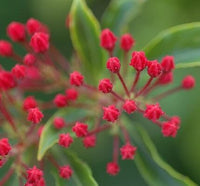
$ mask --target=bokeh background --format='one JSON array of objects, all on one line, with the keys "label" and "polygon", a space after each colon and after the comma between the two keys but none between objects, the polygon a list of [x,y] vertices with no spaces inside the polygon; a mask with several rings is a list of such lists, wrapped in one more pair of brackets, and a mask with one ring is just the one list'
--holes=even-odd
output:
[{"label": "bokeh background", "polygon": [[[197,85],[196,89],[190,92],[177,94],[171,97],[161,104],[171,114],[175,113],[181,116],[183,125],[176,139],[167,139],[162,137],[158,129],[149,124],[147,127],[155,144],[161,156],[178,171],[188,176],[199,184],[200,182],[200,113],[199,81],[197,79]],[[70,7],[71,0],[0,0],[0,38],[6,39],[6,26],[13,20],[22,22],[26,22],[28,18],[33,17],[40,20],[49,26],[51,33],[51,38],[54,43],[64,54],[70,58],[72,51],[72,47],[68,31],[65,27],[65,19]],[[146,45],[149,41],[161,31],[172,26],[180,24],[200,21],[200,0],[147,0],[139,14],[131,23],[129,32],[136,38],[137,48],[141,48]],[[120,162],[121,166],[121,173],[116,177],[111,177],[105,173],[105,168],[106,162],[110,161],[112,149],[109,137],[101,137],[96,149],[86,150],[77,142],[76,149],[81,157],[91,166],[94,175],[100,186],[111,186],[124,185],[129,186],[136,185],[141,186],[146,185],[133,162],[126,161]],[[100,21],[105,8],[109,5],[109,0],[86,0],[89,6]],[[177,83],[182,76],[189,73],[196,76],[200,73],[199,69],[193,70],[184,70],[176,73]],[[10,61],[0,57],[1,63],[10,63]],[[20,47],[15,49],[20,51]]]}]

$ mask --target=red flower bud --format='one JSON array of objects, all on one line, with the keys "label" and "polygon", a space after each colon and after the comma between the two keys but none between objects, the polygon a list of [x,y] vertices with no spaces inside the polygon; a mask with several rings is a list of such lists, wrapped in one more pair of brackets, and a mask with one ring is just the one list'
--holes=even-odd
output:
[{"label": "red flower bud", "polygon": [[53,121],[53,124],[56,129],[60,129],[64,127],[65,125],[65,120],[61,117],[55,117]]},{"label": "red flower bud", "polygon": [[98,88],[101,92],[106,93],[110,93],[112,90],[113,86],[110,80],[105,78],[105,79],[100,80]]},{"label": "red flower bud", "polygon": [[73,172],[73,171],[69,165],[65,166],[63,166],[59,168],[59,173],[60,177],[65,178],[63,179],[68,179],[72,176]]},{"label": "red flower bud", "polygon": [[37,67],[31,66],[29,67],[27,67],[26,70],[26,78],[30,79],[31,80],[40,80],[41,79],[41,75],[39,69]]},{"label": "red flower bud", "polygon": [[67,99],[68,100],[72,101],[76,101],[78,97],[78,93],[76,89],[72,88],[71,88],[69,89],[68,89],[65,91]]},{"label": "red flower bud", "polygon": [[177,116],[173,116],[172,118],[171,116],[170,122],[174,123],[175,125],[179,127],[181,122],[180,118]]},{"label": "red flower bud", "polygon": [[120,114],[119,110],[113,105],[111,105],[107,107],[103,107],[104,112],[103,117],[103,119],[110,122],[115,122],[118,118]]},{"label": "red flower bud", "polygon": [[28,110],[28,115],[27,120],[30,121],[35,124],[38,124],[44,116],[42,112],[36,107],[37,108],[32,108]]},{"label": "red flower bud", "polygon": [[123,109],[129,114],[133,113],[137,108],[135,101],[131,100],[126,100],[124,104],[123,105]]},{"label": "red flower bud", "polygon": [[192,89],[195,85],[195,80],[193,76],[189,75],[185,77],[182,81],[182,88],[185,89]]},{"label": "red flower bud", "polygon": [[23,59],[23,63],[28,66],[30,66],[34,65],[36,61],[36,57],[32,54],[29,54],[29,53],[25,55]]},{"label": "red flower bud", "polygon": [[83,139],[83,144],[85,148],[90,148],[95,146],[96,144],[96,136],[94,135],[90,135],[92,136],[88,136]]},{"label": "red flower bud", "polygon": [[30,110],[28,109],[36,108],[38,104],[37,103],[34,97],[30,96],[29,96],[25,99],[24,100],[23,105],[23,109],[26,111]]},{"label": "red flower bud", "polygon": [[101,45],[104,49],[110,52],[112,52],[115,46],[115,44],[117,40],[116,36],[108,29],[103,29],[105,30],[102,30],[100,38],[101,44]]},{"label": "red flower bud", "polygon": [[67,148],[73,143],[73,138],[69,135],[71,134],[66,133],[68,134],[60,134],[58,144],[59,142],[59,145],[64,147]]},{"label": "red flower bud", "polygon": [[24,65],[22,65],[16,64],[12,69],[11,71],[13,75],[14,75],[16,79],[23,79],[25,76],[25,71],[26,69]]},{"label": "red flower bud", "polygon": [[7,41],[1,40],[0,41],[0,55],[4,57],[9,57],[13,55],[13,49],[11,43]]},{"label": "red flower bud", "polygon": [[137,148],[133,146],[129,143],[125,143],[127,144],[125,145],[120,148],[121,154],[123,160],[126,159],[134,159],[134,156]]},{"label": "red flower bud", "polygon": [[49,48],[49,35],[45,33],[39,32],[36,33],[32,36],[30,41],[30,45],[36,53],[42,53],[46,52]]},{"label": "red flower bud", "polygon": [[36,184],[36,182],[38,186],[39,184],[38,183],[42,178],[43,180],[43,172],[35,166],[34,167],[27,170],[27,183]]},{"label": "red flower bud", "polygon": [[106,172],[107,170],[107,173],[113,176],[117,175],[119,173],[120,169],[117,163],[115,162],[109,162],[107,165]]},{"label": "red flower bud", "polygon": [[25,27],[22,23],[16,22],[12,22],[8,25],[7,30],[7,34],[10,38],[11,40],[19,42],[24,41],[26,37]]},{"label": "red flower bud", "polygon": [[71,85],[80,86],[83,84],[84,78],[82,74],[76,71],[74,71],[74,72],[70,74],[70,83]]},{"label": "red flower bud", "polygon": [[75,125],[72,129],[72,130],[76,135],[78,137],[83,137],[87,135],[88,131],[88,125],[83,123],[78,122],[77,121]]},{"label": "red flower bud", "polygon": [[165,137],[170,137],[168,136],[176,137],[177,131],[179,127],[174,123],[172,122],[163,122],[162,127],[162,132]]},{"label": "red flower bud", "polygon": [[118,73],[120,69],[121,63],[120,65],[120,60],[116,57],[112,57],[108,59],[107,64],[107,70],[108,68],[111,72],[115,73]]},{"label": "red flower bud", "polygon": [[125,34],[123,35],[122,35],[120,43],[121,49],[127,52],[131,49],[134,44],[135,41],[134,41],[133,37],[129,34]]},{"label": "red flower bud", "polygon": [[0,156],[5,156],[10,152],[11,148],[11,147],[8,141],[8,138],[3,138],[1,139],[0,140]]},{"label": "red flower bud", "polygon": [[135,68],[136,71],[140,71],[144,70],[147,64],[147,60],[144,52],[140,51],[136,51],[132,53],[132,57],[131,62],[129,65]]},{"label": "red flower bud", "polygon": [[59,107],[65,107],[67,104],[67,99],[65,95],[61,94],[57,94],[54,99],[53,101],[56,106]]},{"label": "red flower bud", "polygon": [[162,70],[162,68],[160,64],[157,60],[153,60],[155,61],[150,61],[148,64],[148,69],[147,69],[149,76],[151,76],[153,78],[157,77],[161,74]]},{"label": "red flower bud", "polygon": [[159,77],[158,81],[159,79],[159,84],[163,85],[168,84],[173,82],[173,72],[166,72],[168,73],[164,73]]},{"label": "red flower bud", "polygon": [[7,90],[15,87],[16,85],[16,83],[12,74],[12,73],[5,71],[0,71],[0,89]]},{"label": "red flower bud", "polygon": [[27,30],[30,35],[32,35],[37,32],[49,33],[48,28],[39,21],[33,18],[31,18],[27,21],[26,26]]},{"label": "red flower bud", "polygon": [[148,118],[150,120],[155,121],[159,119],[164,113],[160,107],[161,106],[157,103],[158,104],[148,105],[146,107],[146,111],[145,109],[144,117]]},{"label": "red flower bud", "polygon": [[172,56],[166,56],[162,59],[161,63],[162,69],[164,72],[168,72],[172,71],[175,67],[174,61],[174,57]]}]

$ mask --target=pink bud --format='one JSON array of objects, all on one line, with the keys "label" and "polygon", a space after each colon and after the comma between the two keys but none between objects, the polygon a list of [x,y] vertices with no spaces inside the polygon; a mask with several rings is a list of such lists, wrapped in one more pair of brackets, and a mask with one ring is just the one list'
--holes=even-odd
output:
[{"label": "pink bud", "polygon": [[134,41],[133,37],[129,34],[125,34],[123,35],[122,35],[120,43],[121,49],[127,52],[131,49],[134,44],[135,41]]},{"label": "pink bud", "polygon": [[42,53],[46,52],[49,48],[49,35],[45,33],[40,32],[36,32],[31,38],[30,45],[36,53]]},{"label": "pink bud", "polygon": [[115,44],[117,40],[116,36],[108,29],[103,29],[105,30],[102,30],[100,38],[101,44],[101,45],[104,49],[110,52],[112,52],[115,46]]},{"label": "pink bud", "polygon": [[132,53],[132,57],[131,62],[129,65],[135,68],[136,71],[141,71],[145,69],[147,64],[147,60],[144,52],[140,51],[136,51]]},{"label": "pink bud", "polygon": [[195,80],[193,76],[189,75],[185,77],[182,81],[182,88],[185,89],[192,89],[195,85]]},{"label": "pink bud", "polygon": [[26,34],[25,30],[25,26],[21,23],[17,22],[12,22],[8,25],[7,30],[7,35],[14,41],[20,42],[25,40]]},{"label": "pink bud", "polygon": [[113,85],[112,84],[110,80],[105,78],[105,79],[100,80],[98,88],[101,92],[106,93],[110,93],[112,90]]},{"label": "pink bud", "polygon": [[107,70],[108,68],[111,72],[115,73],[118,73],[120,69],[121,63],[120,65],[120,60],[116,57],[112,57],[108,59],[107,64]]},{"label": "pink bud", "polygon": [[10,42],[4,40],[0,40],[0,55],[4,57],[9,57],[13,55],[13,49],[11,44],[10,43]]}]

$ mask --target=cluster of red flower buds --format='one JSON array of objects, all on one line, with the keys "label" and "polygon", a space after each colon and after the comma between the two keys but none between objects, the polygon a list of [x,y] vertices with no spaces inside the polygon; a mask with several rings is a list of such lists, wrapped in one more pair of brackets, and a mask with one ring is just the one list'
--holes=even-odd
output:
[{"label": "cluster of red flower buds", "polygon": [[[129,80],[132,78],[132,82],[125,81],[129,71],[128,66],[128,55],[135,42],[130,34],[124,34],[120,40],[120,47],[124,53],[123,64],[118,57],[113,57],[114,50],[117,42],[117,37],[108,29],[103,30],[100,37],[100,45],[108,52],[109,56],[106,65],[108,72],[109,78],[101,79],[97,88],[86,83],[83,75],[79,71],[74,71],[69,74],[71,69],[67,60],[50,42],[50,34],[47,27],[37,20],[31,18],[24,24],[17,22],[13,22],[8,25],[7,32],[8,37],[13,41],[21,45],[27,52],[23,58],[15,52],[11,43],[4,40],[0,40],[0,56],[10,58],[16,62],[15,66],[9,71],[4,69],[2,64],[0,68],[0,120],[9,125],[16,135],[18,143],[10,145],[7,138],[0,139],[0,168],[4,164],[9,157],[15,157],[14,164],[25,168],[26,174],[22,171],[21,176],[26,178],[26,186],[33,185],[44,186],[45,182],[43,175],[43,167],[41,162],[31,168],[23,161],[21,157],[25,150],[32,145],[38,148],[39,137],[42,133],[44,126],[40,124],[43,118],[49,119],[42,112],[49,109],[60,109],[64,107],[83,108],[90,111],[94,109],[93,116],[87,117],[97,118],[93,126],[89,125],[86,117],[72,123],[66,122],[64,118],[60,117],[53,118],[52,126],[56,131],[61,130],[58,139],[58,144],[64,148],[69,148],[76,138],[81,138],[85,148],[90,148],[96,146],[97,135],[101,132],[116,128],[121,130],[113,130],[113,150],[113,156],[112,161],[108,163],[106,169],[108,174],[113,175],[117,175],[120,169],[118,164],[119,152],[123,160],[130,159],[134,159],[137,147],[132,144],[129,133],[120,116],[124,113],[131,115],[137,112],[160,127],[164,136],[170,136],[175,137],[180,126],[180,120],[178,116],[168,116],[161,108],[158,102],[161,99],[175,92],[182,90],[187,90],[193,88],[195,84],[195,79],[190,75],[185,77],[180,85],[150,99],[149,94],[155,89],[160,86],[172,83],[173,79],[173,71],[175,67],[173,56],[165,56],[160,63],[156,60],[150,61],[146,58],[145,53],[141,51],[134,51],[129,64],[135,71],[135,77],[128,76]],[[53,156],[48,154],[47,158],[58,171],[61,178],[68,179],[72,176],[73,171],[69,164],[60,166]],[[26,92],[38,92],[47,93],[56,91],[64,89],[63,93],[57,93],[53,100],[48,101],[36,100],[34,96],[27,96]],[[137,87],[141,74],[145,69],[149,77],[148,80],[142,88]],[[0,186],[4,184],[14,172],[12,167],[0,182]],[[119,143],[119,132],[122,132],[125,142],[120,148]],[[89,99],[93,103],[84,102],[84,99],[79,99],[79,95]],[[117,82],[117,77],[121,85],[115,92],[114,88]],[[70,129],[67,133],[61,131],[65,128]],[[66,74],[69,75],[69,81],[66,81],[67,77]],[[132,83],[129,88],[129,83]]]}]

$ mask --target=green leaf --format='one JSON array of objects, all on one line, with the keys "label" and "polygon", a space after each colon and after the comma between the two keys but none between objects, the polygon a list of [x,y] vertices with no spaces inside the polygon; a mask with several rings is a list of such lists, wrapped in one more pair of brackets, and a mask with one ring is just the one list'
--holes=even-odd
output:
[{"label": "green leaf", "polygon": [[105,57],[105,53],[101,47],[100,46],[100,38],[99,40],[101,30],[98,22],[91,11],[87,6],[84,0],[74,0],[72,6],[70,13],[71,18],[70,27],[70,33],[73,45],[79,56],[81,60],[81,63],[83,68],[84,74],[88,82],[93,83],[91,84],[97,83],[98,78],[102,71],[105,67],[106,58]]},{"label": "green leaf", "polygon": [[60,178],[57,172],[55,173],[54,171],[53,175],[55,179],[56,183],[56,186],[65,186],[66,184],[72,186],[98,186],[97,182],[95,180],[92,175],[92,173],[90,169],[87,164],[78,158],[77,155],[68,149],[63,151],[65,153],[55,153],[58,152],[54,150],[54,155],[56,158],[57,159],[62,160],[65,165],[67,161],[67,163],[71,166],[73,170],[73,174],[69,181],[63,180],[65,179]]},{"label": "green leaf", "polygon": [[189,23],[191,24],[186,24],[173,27],[161,33],[147,45],[144,49],[144,50],[146,54],[149,59],[161,59],[163,56],[168,55],[173,55],[175,58],[176,63],[178,68],[182,68],[195,67],[200,66],[200,61],[199,63],[200,55],[200,23]]},{"label": "green leaf", "polygon": [[131,120],[126,118],[126,127],[127,127],[132,140],[137,147],[137,153],[134,160],[141,174],[149,185],[158,186],[162,185],[163,186],[188,186],[188,185],[192,186],[196,186],[198,184],[196,184],[191,180],[187,177],[181,174],[175,170],[163,160],[162,159],[159,155],[153,143],[145,130],[140,124],[131,123],[130,124]]},{"label": "green leaf", "polygon": [[200,67],[200,62],[187,62],[185,63],[180,63],[176,65],[176,69],[190,68]]},{"label": "green leaf", "polygon": [[65,108],[61,110],[60,110],[54,114],[55,115],[51,117],[45,125],[44,129],[40,138],[39,146],[38,151],[37,159],[40,160],[41,160],[47,151],[49,149],[54,145],[57,143],[59,134],[63,132],[63,130],[59,130],[55,129],[52,123],[53,123],[53,119],[56,117],[62,117],[64,118],[66,122],[74,122],[83,118],[87,115],[87,113],[86,111],[82,109],[70,108]]},{"label": "green leaf", "polygon": [[141,7],[146,0],[112,0],[109,5],[102,17],[102,24],[104,28],[110,28],[114,33],[118,35],[127,30],[128,24],[135,18],[139,11]]}]

